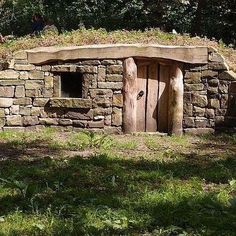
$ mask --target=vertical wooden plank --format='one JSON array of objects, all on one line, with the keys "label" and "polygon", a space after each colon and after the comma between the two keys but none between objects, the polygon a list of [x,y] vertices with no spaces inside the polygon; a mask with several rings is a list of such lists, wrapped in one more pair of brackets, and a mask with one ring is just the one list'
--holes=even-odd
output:
[{"label": "vertical wooden plank", "polygon": [[158,131],[161,132],[168,132],[168,106],[169,88],[169,83],[170,71],[170,67],[166,65],[160,65],[159,82],[159,86],[158,105]]},{"label": "vertical wooden plank", "polygon": [[[136,93],[137,105],[137,111],[136,115],[137,119],[136,124],[136,131],[143,132],[145,131],[145,122],[146,98],[146,92],[147,74],[147,66],[145,65],[138,65],[137,87]],[[141,92],[144,94],[141,96],[139,96],[140,91]]]},{"label": "vertical wooden plank", "polygon": [[148,78],[147,85],[148,87],[147,92],[148,90],[147,95],[146,122],[146,131],[149,132],[156,132],[157,130],[157,114],[158,104],[157,106],[158,98],[158,64],[154,62],[150,64],[148,68]]},{"label": "vertical wooden plank", "polygon": [[136,131],[136,123],[137,103],[137,67],[135,63],[133,58],[129,58],[124,61],[124,85],[123,90],[124,98],[124,102],[123,113],[124,111],[123,118],[123,123],[124,133],[131,133]]}]

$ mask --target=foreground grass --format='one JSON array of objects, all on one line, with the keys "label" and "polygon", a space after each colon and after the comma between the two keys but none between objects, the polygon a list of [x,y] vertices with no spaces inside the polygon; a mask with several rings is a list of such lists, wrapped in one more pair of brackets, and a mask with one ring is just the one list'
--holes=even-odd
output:
[{"label": "foreground grass", "polygon": [[5,43],[0,45],[0,57],[8,57],[13,52],[18,50],[29,49],[37,47],[56,46],[62,46],[100,44],[135,43],[155,44],[166,45],[193,46],[207,46],[216,48],[220,53],[224,55],[231,69],[236,70],[236,52],[233,48],[229,48],[225,46],[223,42],[219,42],[205,38],[195,37],[191,37],[187,34],[183,35],[164,32],[158,29],[148,29],[144,31],[133,31],[121,30],[113,31],[109,32],[104,29],[89,29],[81,28],[81,29],[69,32],[65,32],[59,35],[56,35],[51,32],[41,37],[33,37],[27,36],[15,39],[16,40],[9,40]]},{"label": "foreground grass", "polygon": [[164,137],[143,135],[133,136],[107,136],[90,133],[60,133],[50,129],[46,129],[41,132],[33,133],[0,133],[0,235],[235,235],[236,229],[236,135],[225,135],[197,137],[186,136],[182,137]]}]

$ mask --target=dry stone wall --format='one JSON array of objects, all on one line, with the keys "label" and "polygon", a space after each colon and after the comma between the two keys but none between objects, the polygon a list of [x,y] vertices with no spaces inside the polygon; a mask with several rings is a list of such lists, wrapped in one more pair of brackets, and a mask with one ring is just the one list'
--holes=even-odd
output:
[{"label": "dry stone wall", "polygon": [[214,132],[215,130],[232,128],[236,127],[236,98],[235,94],[236,90],[236,75],[233,71],[228,71],[226,66],[220,58],[215,58],[216,61],[210,62],[206,65],[185,65],[184,84],[184,116],[183,125],[185,133],[195,133],[193,134]]},{"label": "dry stone wall", "polygon": [[[121,60],[83,60],[64,63],[55,63],[48,65],[36,66],[28,63],[26,55],[23,51],[14,56],[14,58],[9,65],[0,71],[0,129],[5,130],[20,129],[18,130],[30,129],[45,126],[57,126],[64,127],[68,129],[82,129],[86,128],[95,129],[101,129],[111,133],[121,132],[123,99],[122,92],[123,82],[123,64]],[[83,78],[82,91],[82,98],[60,98],[61,89],[60,80],[61,75],[66,72],[75,73],[81,73]]]},{"label": "dry stone wall", "polygon": [[[40,128],[46,126],[60,127],[71,130],[83,129],[104,130],[109,133],[118,133],[122,132],[123,116],[123,60],[115,59],[96,59],[69,61],[64,62],[55,60],[42,65],[37,65],[29,64],[27,60],[27,55],[25,51],[15,53],[8,61],[0,62],[0,130],[28,130]],[[205,64],[184,64],[184,109],[183,128],[186,133],[192,133],[196,134],[200,133],[213,132],[217,129],[222,129],[236,127],[236,77],[235,73],[229,70],[222,57],[213,50],[209,49],[209,63]],[[61,96],[61,80],[63,73],[78,73],[82,75],[81,98],[70,98]]]}]

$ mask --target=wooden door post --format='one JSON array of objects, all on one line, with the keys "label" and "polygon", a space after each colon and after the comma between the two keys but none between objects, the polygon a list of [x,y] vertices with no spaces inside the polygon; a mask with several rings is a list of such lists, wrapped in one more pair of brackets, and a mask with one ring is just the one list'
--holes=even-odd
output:
[{"label": "wooden door post", "polygon": [[124,60],[124,84],[123,91],[124,99],[124,103],[123,112],[124,110],[123,119],[123,125],[124,133],[131,133],[136,131],[136,124],[137,104],[137,66],[133,58],[128,58]]},{"label": "wooden door post", "polygon": [[181,68],[181,64],[175,63],[174,63],[171,68],[170,75],[169,96],[169,102],[168,123],[168,132],[169,134],[182,135],[183,129],[182,125],[183,119],[183,95],[184,91],[183,86],[183,74]]}]

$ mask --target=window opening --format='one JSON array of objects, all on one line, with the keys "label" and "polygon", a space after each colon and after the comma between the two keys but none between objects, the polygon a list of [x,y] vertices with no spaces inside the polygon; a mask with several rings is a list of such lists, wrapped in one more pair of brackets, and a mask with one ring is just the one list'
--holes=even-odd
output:
[{"label": "window opening", "polygon": [[67,73],[61,73],[61,97],[81,98],[82,98],[82,93],[83,75],[80,73],[69,73],[65,72]]}]

